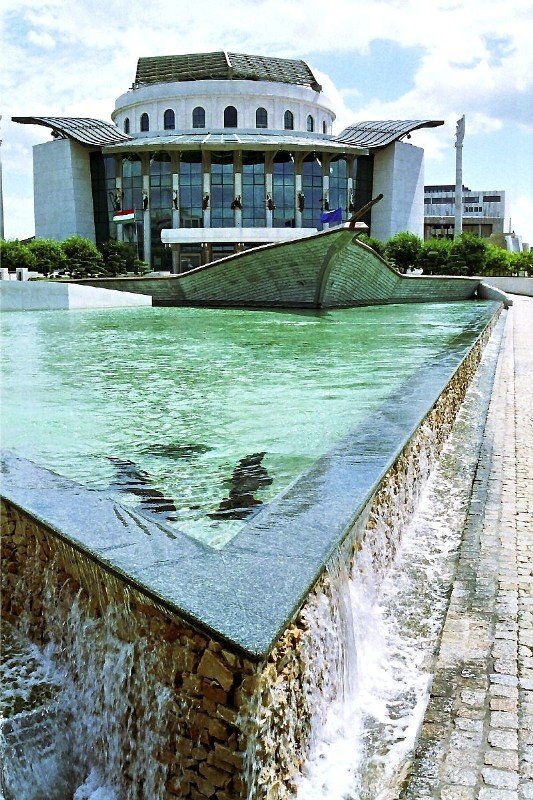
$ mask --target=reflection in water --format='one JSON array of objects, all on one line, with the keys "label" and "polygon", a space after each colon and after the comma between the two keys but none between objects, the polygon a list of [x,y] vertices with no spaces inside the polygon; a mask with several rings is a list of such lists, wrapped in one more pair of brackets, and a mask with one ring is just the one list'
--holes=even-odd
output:
[{"label": "reflection in water", "polygon": [[209,515],[212,519],[244,519],[249,516],[255,506],[262,505],[262,501],[254,496],[257,491],[272,484],[273,479],[262,464],[266,452],[260,452],[246,456],[240,460],[234,469],[230,480],[226,482],[230,488],[228,497],[222,500],[217,510]]},{"label": "reflection in water", "polygon": [[114,457],[108,457],[117,470],[117,480],[110,485],[111,489],[129,493],[141,498],[141,506],[143,510],[152,513],[166,515],[170,520],[174,517],[168,517],[169,512],[177,512],[174,502],[157,489],[151,485],[152,479],[146,472],[138,468],[135,462]]}]

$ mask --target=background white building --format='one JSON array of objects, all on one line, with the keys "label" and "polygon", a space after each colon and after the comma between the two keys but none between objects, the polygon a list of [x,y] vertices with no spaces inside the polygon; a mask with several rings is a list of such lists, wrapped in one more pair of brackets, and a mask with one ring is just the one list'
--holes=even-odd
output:
[{"label": "background white building", "polygon": [[[321,214],[339,208],[344,221],[380,192],[385,196],[366,217],[371,235],[384,240],[404,229],[423,236],[424,224],[423,185],[423,150],[402,140],[414,129],[442,125],[441,121],[423,120],[363,122],[349,126],[336,136],[331,132],[336,113],[308,65],[302,61],[222,52],[139,59],[133,87],[117,99],[112,116],[114,124],[91,119],[46,117],[13,117],[17,122],[50,126],[54,140],[34,147],[34,191],[36,235],[60,240],[77,233],[100,243],[114,237],[134,241],[140,256],[156,269],[179,272],[258,243],[285,240],[322,227]],[[112,220],[117,211],[135,211],[135,223],[116,225]]]}]

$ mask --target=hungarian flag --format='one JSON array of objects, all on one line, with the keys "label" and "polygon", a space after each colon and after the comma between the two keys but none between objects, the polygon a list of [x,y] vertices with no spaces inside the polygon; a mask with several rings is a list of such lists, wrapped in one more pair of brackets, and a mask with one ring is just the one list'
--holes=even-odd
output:
[{"label": "hungarian flag", "polygon": [[334,210],[321,213],[320,218],[321,223],[335,223],[340,224],[342,221],[342,208],[338,208]]},{"label": "hungarian flag", "polygon": [[113,218],[113,222],[119,224],[130,223],[135,221],[135,213],[134,209],[129,209],[115,212]]}]

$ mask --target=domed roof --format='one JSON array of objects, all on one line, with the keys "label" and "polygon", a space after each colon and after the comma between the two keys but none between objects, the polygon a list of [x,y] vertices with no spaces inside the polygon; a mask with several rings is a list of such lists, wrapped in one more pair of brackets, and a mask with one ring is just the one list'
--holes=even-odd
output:
[{"label": "domed roof", "polygon": [[307,86],[319,92],[322,88],[307,64],[301,60],[251,55],[218,51],[219,52],[150,57],[141,57],[138,61],[134,87],[150,84],[203,80],[246,80],[279,82]]}]

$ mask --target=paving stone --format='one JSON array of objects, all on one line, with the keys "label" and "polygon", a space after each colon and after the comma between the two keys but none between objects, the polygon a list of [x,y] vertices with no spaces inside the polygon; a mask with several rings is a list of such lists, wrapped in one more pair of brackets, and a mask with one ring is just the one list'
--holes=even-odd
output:
[{"label": "paving stone", "polygon": [[514,772],[488,767],[484,767],[481,772],[485,783],[501,789],[517,789],[519,781],[518,775]]},{"label": "paving stone", "polygon": [[485,752],[485,763],[494,767],[502,769],[513,770],[518,771],[518,755],[517,751],[511,750],[506,750],[490,747]]}]

